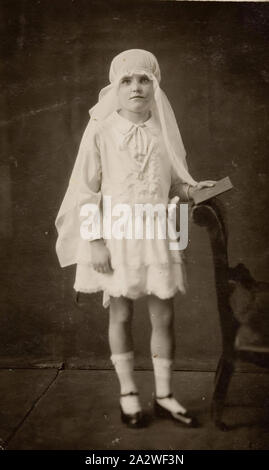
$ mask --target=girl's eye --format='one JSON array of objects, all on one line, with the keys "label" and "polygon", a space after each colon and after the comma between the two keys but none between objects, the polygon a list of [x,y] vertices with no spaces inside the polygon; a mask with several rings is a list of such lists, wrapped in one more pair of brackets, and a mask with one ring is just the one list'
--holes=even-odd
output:
[{"label": "girl's eye", "polygon": [[145,76],[140,78],[142,79],[141,80],[140,79],[141,83],[148,83],[149,82],[149,78]]},{"label": "girl's eye", "polygon": [[126,77],[127,78],[123,78],[121,82],[123,84],[130,84],[131,81],[130,78]]}]

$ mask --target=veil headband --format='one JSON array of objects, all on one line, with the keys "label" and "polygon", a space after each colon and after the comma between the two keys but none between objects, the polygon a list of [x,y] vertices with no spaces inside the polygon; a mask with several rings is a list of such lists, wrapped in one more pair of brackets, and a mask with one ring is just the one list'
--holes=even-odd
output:
[{"label": "veil headband", "polygon": [[[90,243],[80,238],[80,223],[78,209],[80,194],[80,183],[83,179],[83,169],[85,161],[88,156],[87,149],[93,137],[97,124],[119,108],[118,91],[118,86],[122,77],[136,73],[145,74],[153,81],[154,93],[154,100],[151,111],[160,124],[169,159],[176,173],[181,181],[195,187],[197,183],[189,174],[186,162],[186,153],[174,113],[167,97],[159,85],[161,78],[159,65],[154,55],[148,51],[137,49],[131,49],[121,53],[112,60],[109,73],[110,84],[101,90],[99,94],[99,101],[89,111],[91,118],[84,132],[66,193],[63,200],[55,222],[58,233],[58,237],[56,245],[56,250],[61,267],[82,262],[90,258]],[[101,192],[95,195],[96,203],[101,202]]]},{"label": "veil headband", "polygon": [[129,72],[133,70],[133,69],[146,71],[154,75],[160,84],[161,79],[161,75],[159,65],[155,56],[151,53],[147,51],[139,49],[131,49],[123,52],[119,54],[112,60],[109,73],[109,77],[110,83],[114,83],[118,75],[122,75]]}]

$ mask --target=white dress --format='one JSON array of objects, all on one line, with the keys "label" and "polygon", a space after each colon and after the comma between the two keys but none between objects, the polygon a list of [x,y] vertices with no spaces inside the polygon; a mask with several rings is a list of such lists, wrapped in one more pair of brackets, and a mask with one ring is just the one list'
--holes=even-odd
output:
[{"label": "white dress", "polygon": [[[137,125],[121,116],[116,111],[98,125],[89,150],[89,157],[85,171],[85,178],[81,186],[81,203],[98,203],[102,214],[104,197],[110,197],[112,210],[117,203],[126,204],[133,209],[136,204],[164,204],[166,208],[171,196],[178,195],[183,202],[187,200],[187,185],[183,183],[174,175],[160,131],[159,125],[152,117],[142,124]],[[185,293],[186,281],[182,253],[177,250],[172,252],[169,248],[169,237],[163,239],[157,236],[157,222],[154,218],[154,237],[150,239],[133,237],[120,239],[113,237],[104,240],[110,254],[113,273],[99,273],[93,269],[91,258],[90,241],[87,241],[87,252],[77,265],[74,290],[89,293],[103,291],[103,304],[106,308],[109,304],[109,296],[122,296],[135,299],[151,293],[163,299],[173,297],[177,291]]]}]

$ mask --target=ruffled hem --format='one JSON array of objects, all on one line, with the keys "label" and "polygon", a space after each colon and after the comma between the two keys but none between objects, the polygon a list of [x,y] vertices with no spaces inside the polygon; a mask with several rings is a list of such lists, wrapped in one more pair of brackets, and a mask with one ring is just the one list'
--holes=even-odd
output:
[{"label": "ruffled hem", "polygon": [[[112,293],[108,293],[104,290],[103,299],[103,306],[104,308],[108,308],[110,304],[110,300],[109,299],[110,295],[114,297],[119,297],[123,296],[128,298],[132,300],[136,300],[144,296],[149,295],[154,295],[158,297],[163,300],[168,299],[175,296],[176,293],[180,290],[176,287],[171,293],[166,295],[162,297],[159,292],[149,291],[142,293],[144,294],[131,295],[127,293],[122,293],[120,290],[117,294],[115,291],[112,295]],[[94,290],[84,290],[80,289],[76,292],[86,293],[87,294],[91,294],[96,293],[102,291],[101,287],[100,289]],[[185,290],[184,292],[180,292],[185,295]]]},{"label": "ruffled hem", "polygon": [[92,293],[103,291],[103,305],[106,309],[109,305],[109,300],[110,296],[117,297],[123,296],[134,300],[147,295],[155,295],[162,299],[172,298],[178,290],[184,295],[186,291],[186,277],[183,263],[175,263],[171,265],[140,266],[139,268],[124,266],[114,269],[113,274],[104,274],[96,272],[91,265],[77,265],[76,278],[74,288],[77,292]]}]

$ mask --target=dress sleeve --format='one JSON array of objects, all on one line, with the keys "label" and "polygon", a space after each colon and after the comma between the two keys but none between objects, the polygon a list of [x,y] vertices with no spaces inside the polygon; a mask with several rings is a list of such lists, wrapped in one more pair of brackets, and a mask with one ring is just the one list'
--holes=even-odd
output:
[{"label": "dress sleeve", "polygon": [[190,200],[188,194],[189,184],[185,183],[183,183],[179,177],[176,174],[173,168],[171,170],[171,184],[169,194],[169,199],[171,199],[176,196],[178,196],[181,202],[187,202]]},{"label": "dress sleeve", "polygon": [[99,147],[99,139],[100,137],[96,128],[90,121],[83,135],[76,160],[73,168],[68,187],[63,200],[55,222],[58,234],[56,245],[56,251],[60,264],[62,267],[78,263],[87,263],[90,259],[90,238],[84,238],[81,233],[81,224],[88,216],[86,207],[84,215],[82,206],[86,204],[94,204],[99,210],[100,220],[103,220],[100,213],[102,196],[101,191],[101,182],[102,178],[101,159]]},{"label": "dress sleeve", "polygon": [[94,134],[90,140],[89,139],[88,145],[84,145],[81,150],[84,155],[82,156],[83,162],[81,168],[80,177],[80,181],[77,182],[79,186],[78,201],[79,207],[87,203],[94,203],[100,206],[101,196],[101,185],[102,173],[100,152],[99,145],[99,138],[98,134]]},{"label": "dress sleeve", "polygon": [[102,210],[101,206],[102,196],[101,190],[102,172],[99,135],[95,133],[84,150],[85,154],[81,171],[81,179],[79,183],[78,206],[79,213],[83,210],[82,207],[87,204],[94,204],[99,214],[99,220],[100,232],[88,237],[88,241],[92,241],[102,237],[102,229],[101,225],[102,217]]}]

